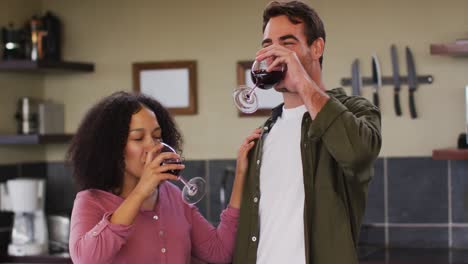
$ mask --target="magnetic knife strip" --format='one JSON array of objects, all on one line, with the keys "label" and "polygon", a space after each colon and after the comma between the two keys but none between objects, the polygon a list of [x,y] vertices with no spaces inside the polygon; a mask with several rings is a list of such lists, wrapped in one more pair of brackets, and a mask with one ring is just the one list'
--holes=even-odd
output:
[{"label": "magnetic knife strip", "polygon": [[[433,76],[431,75],[419,75],[417,76],[418,84],[432,84],[433,82]],[[393,77],[383,76],[382,77],[382,85],[392,85],[394,84]],[[371,77],[363,77],[362,80],[362,85],[365,86],[371,86],[375,85]],[[344,86],[351,86],[351,78],[342,78],[341,81],[341,85]],[[408,84],[408,80],[407,76],[400,76],[400,80],[402,85],[404,84]]]}]

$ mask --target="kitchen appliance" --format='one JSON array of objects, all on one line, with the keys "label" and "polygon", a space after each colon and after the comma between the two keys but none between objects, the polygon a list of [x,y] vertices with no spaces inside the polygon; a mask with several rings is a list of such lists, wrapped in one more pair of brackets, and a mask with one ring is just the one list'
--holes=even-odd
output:
[{"label": "kitchen appliance", "polygon": [[64,134],[64,104],[53,102],[48,100],[38,103],[38,134]]},{"label": "kitchen appliance", "polygon": [[15,29],[12,23],[7,27],[2,27],[1,32],[2,40],[2,44],[3,57],[2,55],[3,60],[24,59],[25,55],[25,33],[23,29]]},{"label": "kitchen appliance", "polygon": [[32,134],[37,133],[38,129],[38,99],[33,98],[29,97],[23,97],[18,100],[17,107],[17,111],[15,117],[17,121],[17,134]]},{"label": "kitchen appliance", "polygon": [[17,121],[17,130],[18,134],[60,134],[64,133],[64,106],[62,103],[58,103],[48,100],[45,101],[29,97],[23,97],[18,100],[17,111],[15,116]]},{"label": "kitchen appliance", "polygon": [[235,168],[228,166],[229,167],[225,167],[223,176],[221,180],[220,190],[219,195],[220,193],[220,201],[221,207],[222,209],[226,208],[227,204],[227,200],[228,202],[230,198],[230,191],[232,191],[233,180],[235,177]]},{"label": "kitchen appliance", "polygon": [[56,255],[60,254],[64,256],[69,254],[69,244],[70,222],[70,218],[65,215],[50,215],[46,218],[48,219],[49,241],[49,245],[50,253]]},{"label": "kitchen appliance", "polygon": [[11,240],[11,233],[13,222],[13,213],[11,212],[5,212],[0,210],[0,255],[5,255],[7,254],[8,246]]},{"label": "kitchen appliance", "polygon": [[27,57],[28,57],[33,61],[41,60],[52,61],[61,61],[61,23],[59,19],[49,11],[42,17],[33,16],[29,22],[29,26],[28,30],[29,36],[29,40],[31,47]]},{"label": "kitchen appliance", "polygon": [[43,32],[44,32],[41,39],[41,45],[43,53],[43,59],[50,61],[61,61],[61,33],[62,27],[59,18],[49,11],[48,10],[42,18],[41,17],[42,22]]},{"label": "kitchen appliance", "polygon": [[48,253],[48,235],[45,215],[44,211],[45,199],[45,179],[16,178],[6,182],[6,186],[3,184],[1,185],[2,193],[8,197],[10,205],[5,207],[10,209],[14,213],[13,222],[13,226],[11,236],[11,242],[8,246],[8,254],[15,256],[40,255]]}]

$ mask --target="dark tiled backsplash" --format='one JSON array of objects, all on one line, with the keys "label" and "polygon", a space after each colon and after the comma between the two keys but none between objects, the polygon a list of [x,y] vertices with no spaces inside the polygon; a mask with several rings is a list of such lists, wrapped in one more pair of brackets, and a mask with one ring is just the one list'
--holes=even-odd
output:
[{"label": "dark tiled backsplash", "polygon": [[363,225],[360,231],[360,240],[365,242],[365,244],[370,245],[384,245],[385,243],[385,228],[382,226],[377,226]]},{"label": "dark tiled backsplash", "polygon": [[441,248],[448,247],[448,227],[419,227],[415,225],[417,227],[389,227],[389,243],[392,247],[403,248]]},{"label": "dark tiled backsplash", "polygon": [[441,161],[435,161],[429,158],[392,158],[387,160],[388,198],[388,221],[392,223],[448,223],[448,193],[447,162]]},{"label": "dark tiled backsplash", "polygon": [[[220,222],[220,215],[222,211],[229,203],[230,198],[234,179],[235,169],[236,160],[212,160],[208,162],[209,188],[210,188],[209,192],[210,210],[209,218],[211,222],[216,223]],[[224,189],[224,196],[221,190]]]},{"label": "dark tiled backsplash", "polygon": [[452,207],[452,221],[456,223],[468,223],[468,161],[450,161],[451,185],[452,195],[451,199]]},{"label": "dark tiled backsplash", "polygon": [[384,193],[384,164],[383,159],[378,159],[374,164],[374,176],[368,187],[368,197],[373,199],[368,199],[367,208],[366,213],[364,219],[364,223],[381,223],[385,221],[385,215],[384,210],[385,206]]},{"label": "dark tiled backsplash", "polygon": [[468,161],[445,161],[433,160],[427,157],[413,157],[409,158],[387,158],[379,159],[375,164],[375,176],[369,187],[369,193],[364,226],[361,232],[361,243],[382,245],[378,241],[384,241],[383,245],[392,247],[435,248],[439,247],[468,248]]},{"label": "dark tiled backsplash", "polygon": [[[413,157],[409,158],[380,158],[375,163],[375,175],[369,186],[368,201],[364,223],[360,236],[361,244],[395,247],[433,248],[444,247],[468,248],[468,161],[435,161],[427,157]],[[70,213],[76,192],[74,187],[70,168],[59,162],[50,163],[30,163],[0,166],[0,182],[20,176],[27,177],[38,177],[47,179],[47,198],[46,213]],[[207,195],[197,205],[204,216],[213,223],[218,223],[221,211],[229,201],[234,178],[235,160],[189,160],[182,175],[188,179],[195,177],[203,177],[208,183]],[[221,195],[221,186],[225,186],[225,197],[223,206]]]},{"label": "dark tiled backsplash", "polygon": [[458,227],[454,226],[456,227],[452,227],[452,242],[451,247],[458,248],[468,248],[468,227]]}]

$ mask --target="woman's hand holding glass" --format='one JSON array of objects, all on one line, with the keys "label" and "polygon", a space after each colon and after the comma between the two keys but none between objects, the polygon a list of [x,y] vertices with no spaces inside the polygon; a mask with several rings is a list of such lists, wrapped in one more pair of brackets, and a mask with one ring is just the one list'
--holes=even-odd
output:
[{"label": "woman's hand holding glass", "polygon": [[140,179],[136,187],[135,186],[135,191],[145,197],[148,197],[155,192],[154,191],[160,183],[166,180],[178,180],[178,176],[169,173],[168,171],[183,170],[186,166],[182,164],[175,164],[163,163],[164,160],[171,159],[180,159],[180,156],[178,154],[169,152],[161,152],[164,146],[161,144],[156,144],[151,150],[147,152],[145,158],[143,171]]}]

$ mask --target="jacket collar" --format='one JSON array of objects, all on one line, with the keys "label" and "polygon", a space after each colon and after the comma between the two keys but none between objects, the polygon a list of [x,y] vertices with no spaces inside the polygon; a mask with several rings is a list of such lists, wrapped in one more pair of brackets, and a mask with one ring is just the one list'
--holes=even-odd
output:
[{"label": "jacket collar", "polygon": [[277,119],[282,115],[284,103],[281,103],[281,104],[277,106],[272,109],[272,117],[271,115],[272,122],[276,122]]}]

